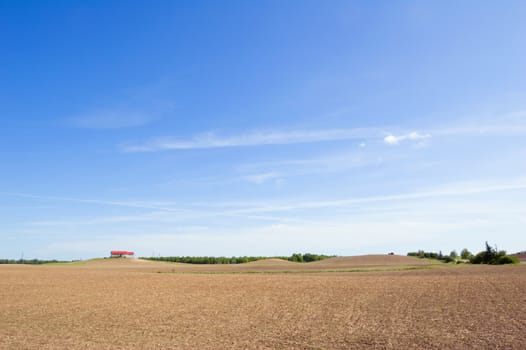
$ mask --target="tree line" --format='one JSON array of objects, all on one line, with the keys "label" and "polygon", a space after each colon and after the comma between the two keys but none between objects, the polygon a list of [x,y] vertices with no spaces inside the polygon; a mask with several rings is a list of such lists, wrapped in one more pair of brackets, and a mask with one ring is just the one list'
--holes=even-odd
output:
[{"label": "tree line", "polygon": [[334,256],[306,253],[307,254],[295,253],[290,256],[278,256],[270,257],[256,256],[224,257],[202,256],[178,256],[156,257],[143,257],[140,259],[144,259],[156,261],[173,262],[195,264],[240,264],[258,260],[274,258],[286,260],[294,262],[310,262],[329,258]]},{"label": "tree line", "polygon": [[434,259],[442,261],[446,263],[453,262],[459,263],[464,262],[468,262],[474,264],[489,264],[493,265],[510,264],[517,264],[521,262],[517,257],[513,256],[507,255],[505,250],[499,250],[495,247],[490,246],[487,241],[485,244],[485,250],[473,255],[468,249],[464,248],[459,256],[455,250],[451,251],[449,254],[445,255],[440,251],[439,253],[431,252],[426,252],[422,250],[415,252],[410,252],[406,255],[422,258]]},{"label": "tree line", "polygon": [[37,265],[50,263],[69,262],[69,261],[50,260],[30,259],[0,259],[0,264],[22,264]]}]

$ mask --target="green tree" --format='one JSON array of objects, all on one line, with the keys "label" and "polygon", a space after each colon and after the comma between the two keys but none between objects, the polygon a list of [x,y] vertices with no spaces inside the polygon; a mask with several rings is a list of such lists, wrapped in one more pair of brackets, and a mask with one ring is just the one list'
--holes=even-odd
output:
[{"label": "green tree", "polygon": [[462,248],[461,254],[461,258],[464,259],[470,259],[473,255],[468,249],[464,248],[463,250]]},{"label": "green tree", "polygon": [[291,261],[296,262],[303,262],[303,255],[299,253],[294,253],[293,255],[292,253]]}]

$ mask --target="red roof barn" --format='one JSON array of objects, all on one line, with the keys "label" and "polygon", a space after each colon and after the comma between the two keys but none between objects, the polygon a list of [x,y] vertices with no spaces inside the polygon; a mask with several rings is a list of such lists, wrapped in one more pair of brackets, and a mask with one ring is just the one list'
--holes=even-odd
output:
[{"label": "red roof barn", "polygon": [[110,254],[111,257],[132,257],[134,256],[134,252],[128,251],[122,251],[114,250],[116,251],[111,251]]}]

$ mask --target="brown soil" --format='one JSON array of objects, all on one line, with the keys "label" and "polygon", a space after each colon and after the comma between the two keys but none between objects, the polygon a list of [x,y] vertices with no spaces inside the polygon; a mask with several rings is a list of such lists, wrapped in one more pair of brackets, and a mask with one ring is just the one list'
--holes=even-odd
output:
[{"label": "brown soil", "polygon": [[[20,266],[0,265],[0,349],[284,349],[513,349],[526,349],[526,266],[468,266],[406,271],[244,274],[228,273],[217,274],[157,273],[158,269],[182,264],[165,264],[153,262],[100,260],[88,263],[68,266]],[[264,265],[288,266],[293,263],[278,261],[252,263],[252,268]],[[332,267],[342,263],[341,259],[325,263]],[[371,261],[362,257],[361,264]]]},{"label": "brown soil", "polygon": [[437,261],[425,259],[421,259],[414,257],[395,255],[365,255],[363,256],[339,257],[331,258],[309,263],[318,266],[328,266],[349,268],[367,266],[398,266],[409,265],[413,266],[436,265]]}]

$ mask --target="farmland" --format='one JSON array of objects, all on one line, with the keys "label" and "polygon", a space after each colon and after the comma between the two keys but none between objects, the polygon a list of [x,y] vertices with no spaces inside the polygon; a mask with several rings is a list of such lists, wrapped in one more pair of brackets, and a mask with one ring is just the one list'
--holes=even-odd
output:
[{"label": "farmland", "polygon": [[380,349],[419,348],[526,349],[526,265],[510,266],[456,266],[399,256],[366,256],[362,257],[335,258],[304,264],[278,260],[263,260],[241,265],[203,266],[124,259],[102,259],[77,263],[36,266],[0,265],[0,349],[194,349],[231,348],[352,349],[375,348]]}]

